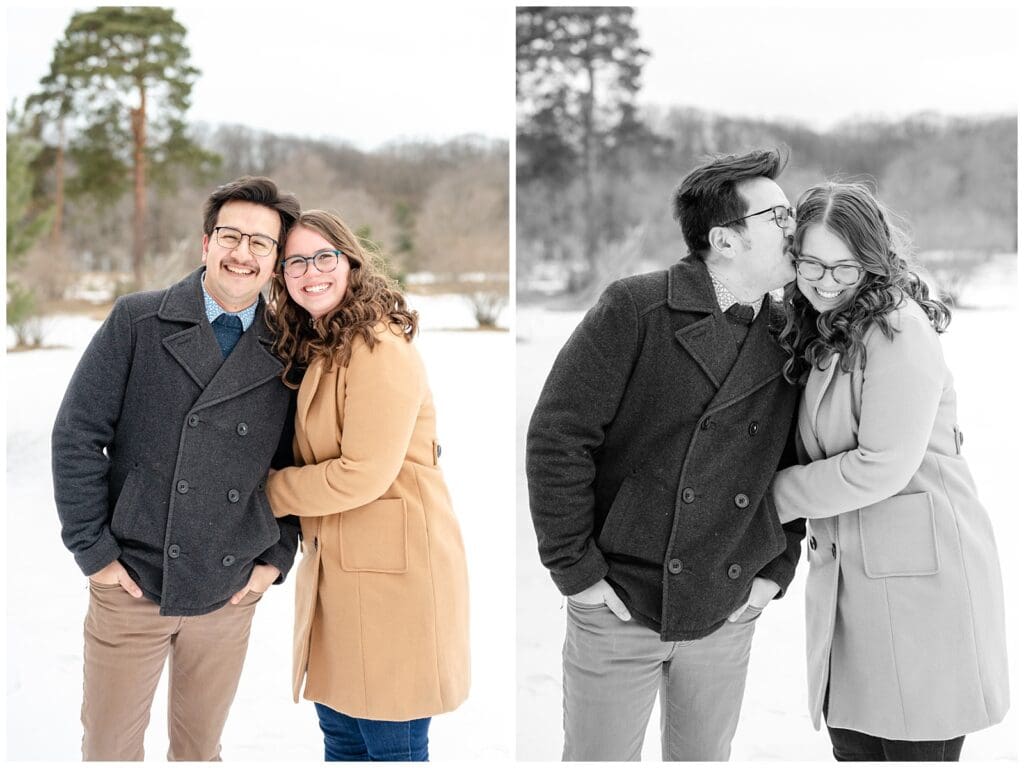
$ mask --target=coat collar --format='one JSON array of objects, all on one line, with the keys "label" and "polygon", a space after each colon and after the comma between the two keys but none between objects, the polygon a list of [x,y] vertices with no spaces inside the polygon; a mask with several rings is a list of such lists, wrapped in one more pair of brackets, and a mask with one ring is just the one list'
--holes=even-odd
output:
[{"label": "coat collar", "polygon": [[677,262],[668,271],[668,305],[670,309],[705,315],[676,330],[675,337],[718,389],[708,408],[716,410],[725,407],[781,375],[785,357],[770,333],[771,323],[777,314],[770,297],[765,297],[765,304],[751,325],[746,339],[736,358],[730,353],[735,341],[717,301],[712,281],[706,267],[702,261],[690,257]]},{"label": "coat collar", "polygon": [[687,257],[673,264],[668,271],[668,293],[667,304],[670,309],[697,312],[714,312],[717,307],[715,291],[707,268],[703,262],[693,257]]},{"label": "coat collar", "polygon": [[164,347],[173,358],[203,390],[194,407],[208,406],[236,396],[255,387],[280,374],[283,364],[269,351],[274,338],[264,322],[265,302],[260,295],[253,325],[241,337],[232,353],[227,359],[223,357],[206,314],[200,284],[203,268],[199,268],[167,290],[157,314],[161,320],[189,324],[185,328],[168,334],[162,341]]},{"label": "coat collar", "polygon": [[[200,266],[180,281],[168,288],[158,311],[160,319],[176,322],[195,323],[209,322],[207,318],[203,296],[202,277],[205,271],[205,266]],[[273,344],[274,338],[263,319],[266,303],[261,293],[258,299],[255,317],[251,327],[256,329],[259,340],[265,344]]]}]

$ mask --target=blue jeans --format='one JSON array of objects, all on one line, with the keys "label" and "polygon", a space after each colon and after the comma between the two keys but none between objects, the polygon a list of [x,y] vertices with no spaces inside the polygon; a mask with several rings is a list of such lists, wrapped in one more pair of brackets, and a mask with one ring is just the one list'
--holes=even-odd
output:
[{"label": "blue jeans", "polygon": [[430,718],[398,722],[354,718],[338,712],[320,703],[315,703],[321,729],[324,735],[325,751],[325,761],[391,761],[424,762],[428,760],[428,732]]}]

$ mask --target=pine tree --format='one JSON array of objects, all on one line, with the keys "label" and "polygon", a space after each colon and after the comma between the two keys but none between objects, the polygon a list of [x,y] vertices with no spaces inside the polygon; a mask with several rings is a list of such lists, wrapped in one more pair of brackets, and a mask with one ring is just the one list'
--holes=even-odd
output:
[{"label": "pine tree", "polygon": [[185,28],[175,20],[173,10],[155,7],[102,7],[92,11],[75,13],[56,49],[50,74],[44,80],[39,102],[50,104],[51,114],[64,115],[66,88],[75,94],[75,113],[85,123],[71,150],[78,172],[72,189],[108,202],[118,199],[131,186],[134,202],[131,257],[134,284],[142,286],[146,244],[146,189],[152,175],[165,180],[172,165],[189,165],[197,169],[215,160],[213,156],[192,143],[186,135],[184,116],[190,104],[191,89],[200,72],[190,64]]}]

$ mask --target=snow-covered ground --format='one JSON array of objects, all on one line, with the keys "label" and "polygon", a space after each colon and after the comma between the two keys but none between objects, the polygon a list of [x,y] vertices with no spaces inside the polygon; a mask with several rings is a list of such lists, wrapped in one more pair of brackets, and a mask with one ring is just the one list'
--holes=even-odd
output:
[{"label": "snow-covered ground", "polygon": [[[955,311],[949,332],[942,337],[945,355],[956,381],[959,403],[959,422],[966,436],[964,447],[982,499],[990,513],[999,543],[1005,588],[1012,682],[1012,708],[1004,723],[968,737],[962,755],[964,761],[1017,760],[1022,753],[1016,734],[1024,689],[1021,679],[1021,567],[1016,551],[1020,529],[1020,460],[1021,398],[1019,392],[1019,314],[1012,308],[1016,285],[1013,256],[999,271],[970,289],[970,303],[987,309]],[[524,437],[529,418],[555,355],[582,316],[582,312],[555,312],[519,306],[516,317],[517,341],[517,630],[518,634],[517,757],[520,761],[559,760],[561,753],[561,650],[566,616],[564,602],[539,561],[529,513],[524,466]],[[733,761],[832,761],[828,735],[812,729],[806,705],[803,603],[806,563],[802,561],[786,598],[771,603],[758,622],[739,727],[733,743]],[[656,709],[651,718],[643,752],[643,760],[660,760],[659,716]]]},{"label": "snow-covered ground", "polygon": [[[509,761],[514,755],[514,615],[513,501],[514,427],[513,421],[514,347],[511,333],[463,333],[474,326],[469,305],[458,297],[412,295],[409,302],[420,311],[423,331],[416,342],[425,360],[437,408],[444,469],[466,545],[470,571],[473,678],[470,699],[455,712],[435,718],[430,735],[433,760]],[[7,616],[6,759],[72,761],[80,760],[81,725],[82,623],[88,601],[86,581],[61,543],[50,478],[49,436],[55,413],[74,366],[99,323],[79,317],[51,317],[46,343],[63,347],[6,356],[4,376],[7,390]],[[270,589],[256,612],[245,669],[223,738],[223,757],[230,761],[321,761],[322,741],[311,702],[292,703],[290,682],[293,579]],[[145,747],[149,759],[163,760],[166,753],[166,685],[162,683],[155,699]],[[509,326],[508,309],[500,324]]]}]

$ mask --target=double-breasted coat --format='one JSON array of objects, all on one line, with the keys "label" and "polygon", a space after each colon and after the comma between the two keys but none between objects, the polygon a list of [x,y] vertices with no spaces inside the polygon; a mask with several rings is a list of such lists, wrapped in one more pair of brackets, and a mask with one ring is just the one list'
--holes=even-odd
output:
[{"label": "double-breasted coat", "polygon": [[780,375],[784,358],[773,333],[782,310],[767,299],[740,346],[720,308],[705,264],[689,257],[666,270],[613,282],[566,342],[550,372],[531,419],[527,437],[526,467],[532,514],[542,560],[560,591],[569,596],[606,578],[637,621],[659,632],[663,640],[689,640],[712,634],[745,599],[756,575],[774,580],[784,591],[792,579],[800,551],[803,521],[781,526],[767,490],[786,453],[798,391]]},{"label": "double-breasted coat", "polygon": [[272,474],[267,488],[274,513],[301,517],[303,558],[297,570],[293,692],[296,702],[305,677],[304,696],[350,716],[377,720],[402,721],[435,715],[455,708],[467,697],[470,677],[467,574],[463,543],[440,466],[434,407],[423,364],[413,344],[381,324],[372,350],[357,334],[348,366],[327,366],[319,359],[308,367],[299,390],[295,428],[296,466]]},{"label": "double-breasted coat", "polygon": [[828,689],[827,724],[897,740],[947,740],[1000,722],[1009,705],[1002,587],[994,533],[961,451],[962,434],[957,423],[955,391],[937,336],[920,306],[909,300],[888,316],[898,331],[890,342],[876,325],[865,334],[866,363],[843,373],[835,355],[825,370],[812,370],[799,411],[799,447],[809,464],[782,469],[772,490],[783,521],[799,515],[808,518],[807,654],[810,715],[817,729]]},{"label": "double-breasted coat", "polygon": [[53,484],[63,539],[84,574],[91,575],[118,558],[147,598],[159,604],[161,615],[199,615],[218,609],[246,584],[255,561],[273,565],[285,575],[293,562],[299,529],[295,519],[275,520],[265,496],[265,480],[284,428],[291,394],[279,378],[283,365],[269,351],[273,340],[263,320],[264,302],[260,297],[254,321],[225,360],[204,309],[200,268],[168,289],[120,297],[84,353],[67,388],[52,431]]}]

